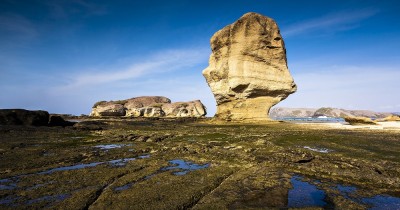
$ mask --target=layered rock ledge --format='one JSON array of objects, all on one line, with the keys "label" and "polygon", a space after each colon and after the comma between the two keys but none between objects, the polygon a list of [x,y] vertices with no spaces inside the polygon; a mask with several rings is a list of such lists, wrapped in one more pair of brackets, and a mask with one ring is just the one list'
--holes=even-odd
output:
[{"label": "layered rock ledge", "polygon": [[214,34],[210,41],[212,53],[209,60],[209,66],[202,72],[213,93],[217,103],[217,111],[215,117],[219,119],[228,120],[268,120],[268,113],[271,107],[283,100],[296,91],[296,85],[291,76],[287,66],[286,51],[283,40],[276,22],[272,19],[256,13],[247,13],[234,23],[225,27]]},{"label": "layered rock ledge", "polygon": [[187,102],[179,102],[171,103],[171,99],[161,96],[142,96],[129,99],[116,101],[102,101],[95,103],[89,116],[100,117],[108,116],[131,117],[201,117],[206,115],[206,107],[202,104],[200,100],[196,100]]}]

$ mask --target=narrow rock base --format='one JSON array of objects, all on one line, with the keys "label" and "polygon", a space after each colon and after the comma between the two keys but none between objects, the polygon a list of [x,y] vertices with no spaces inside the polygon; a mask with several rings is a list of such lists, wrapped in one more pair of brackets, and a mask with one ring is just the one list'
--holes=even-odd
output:
[{"label": "narrow rock base", "polygon": [[268,121],[272,120],[267,116],[271,107],[278,103],[281,100],[274,97],[259,97],[257,98],[250,98],[228,102],[221,104],[219,104],[217,108],[217,112],[215,116],[217,119],[229,121]]}]

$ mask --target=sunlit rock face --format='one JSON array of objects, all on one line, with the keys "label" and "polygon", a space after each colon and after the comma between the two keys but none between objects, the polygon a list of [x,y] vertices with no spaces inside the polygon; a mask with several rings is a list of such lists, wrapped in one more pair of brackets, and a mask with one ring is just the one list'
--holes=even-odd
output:
[{"label": "sunlit rock face", "polygon": [[151,117],[162,117],[165,115],[164,113],[160,108],[162,104],[167,103],[171,103],[171,101],[169,98],[161,96],[143,96],[139,97],[133,98],[127,100],[127,101],[124,105],[127,111],[125,116],[140,117],[138,116]]},{"label": "sunlit rock face", "polygon": [[171,118],[180,117],[202,117],[206,115],[206,107],[202,104],[200,100],[191,101],[187,102],[179,102],[171,103],[171,99],[161,96],[142,96],[124,100],[112,101],[102,101],[95,103],[92,109],[90,116],[97,117],[113,116],[114,117],[173,117]]},{"label": "sunlit rock face", "polygon": [[247,13],[234,23],[227,26],[215,33],[210,41],[212,53],[209,60],[209,66],[202,72],[213,93],[217,103],[217,111],[215,117],[220,119],[229,120],[268,120],[268,113],[271,107],[283,100],[296,91],[296,86],[290,73],[287,66],[286,51],[283,40],[276,22],[272,19],[256,13]]},{"label": "sunlit rock face", "polygon": [[202,104],[200,100],[194,100],[196,101],[182,102],[177,102],[168,104],[164,104],[162,107],[167,117],[201,117],[206,115],[207,114],[206,109],[206,107]]}]

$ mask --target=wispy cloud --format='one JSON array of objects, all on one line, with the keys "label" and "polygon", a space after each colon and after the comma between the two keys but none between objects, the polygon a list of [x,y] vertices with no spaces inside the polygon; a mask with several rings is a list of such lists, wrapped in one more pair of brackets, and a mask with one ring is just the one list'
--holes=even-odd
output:
[{"label": "wispy cloud", "polygon": [[9,13],[11,14],[6,14],[0,15],[0,32],[3,33],[3,38],[5,34],[6,35],[10,37],[17,38],[32,38],[38,35],[38,32],[31,21],[30,21],[26,18],[20,15]]},{"label": "wispy cloud", "polygon": [[66,19],[72,16],[76,16],[77,14],[85,16],[93,16],[104,15],[108,13],[107,8],[106,6],[99,3],[90,2],[86,0],[60,0],[58,1],[47,1],[43,2],[49,7],[51,17],[58,19],[58,18],[65,19]]},{"label": "wispy cloud", "polygon": [[[19,83],[0,82],[0,87],[4,90],[4,94],[0,94],[0,108],[7,108],[19,107],[29,109],[42,109],[57,113],[71,113],[76,114],[89,113],[92,105],[97,101],[104,100],[115,100],[144,95],[163,95],[170,98],[174,101],[185,101],[197,99],[211,103],[210,107],[216,107],[213,103],[213,97],[204,79],[201,74],[202,69],[207,65],[207,61],[209,54],[209,48],[193,48],[189,49],[172,49],[159,51],[146,56],[140,55],[134,59],[124,59],[95,70],[80,69],[66,70],[62,73],[45,74],[41,75],[36,71],[37,79],[26,78],[31,75],[22,75],[19,79]],[[80,73],[67,73],[69,72],[82,72]],[[196,72],[194,77],[192,72]]]},{"label": "wispy cloud", "polygon": [[64,90],[98,85],[108,83],[114,83],[119,81],[135,79],[146,75],[166,73],[172,71],[190,67],[198,64],[207,60],[208,53],[207,53],[206,49],[179,49],[177,50],[167,50],[160,52],[158,52],[148,56],[139,62],[135,62],[124,67],[109,67],[95,71],[90,71],[82,70],[89,73],[82,73],[84,74],[72,75],[67,85],[60,88]]},{"label": "wispy cloud", "polygon": [[282,33],[286,37],[294,36],[305,33],[309,33],[317,31],[322,31],[332,33],[340,31],[350,30],[357,27],[360,22],[373,16],[377,14],[380,10],[374,9],[367,8],[369,9],[365,9],[353,11],[343,11],[330,14],[317,18],[297,23],[294,24],[282,29]]}]

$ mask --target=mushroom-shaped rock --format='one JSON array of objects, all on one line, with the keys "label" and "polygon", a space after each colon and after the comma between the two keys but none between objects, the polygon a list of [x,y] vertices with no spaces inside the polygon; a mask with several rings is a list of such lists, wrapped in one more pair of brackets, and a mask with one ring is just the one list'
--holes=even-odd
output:
[{"label": "mushroom-shaped rock", "polygon": [[217,103],[217,109],[216,118],[227,120],[268,120],[268,113],[271,107],[283,100],[296,91],[296,85],[291,76],[287,66],[286,52],[283,40],[276,22],[272,19],[256,13],[247,13],[234,23],[225,27],[214,34],[210,41],[212,53],[209,60],[209,66],[202,72],[213,93]]}]

